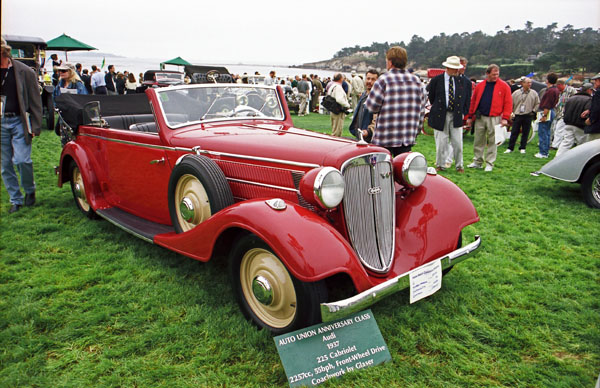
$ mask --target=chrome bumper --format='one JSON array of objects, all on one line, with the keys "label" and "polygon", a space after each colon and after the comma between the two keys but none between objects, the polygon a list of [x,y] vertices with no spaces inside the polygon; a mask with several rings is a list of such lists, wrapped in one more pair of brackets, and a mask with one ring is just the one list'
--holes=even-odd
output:
[{"label": "chrome bumper", "polygon": [[[360,293],[352,297],[339,301],[328,303],[322,303],[320,307],[322,321],[326,322],[338,319],[351,314],[361,311],[388,296],[410,286],[409,277],[410,272],[405,273]],[[441,257],[435,260],[441,260],[442,270],[449,268],[466,259],[480,247],[481,241],[480,236],[476,235],[473,242]]]}]

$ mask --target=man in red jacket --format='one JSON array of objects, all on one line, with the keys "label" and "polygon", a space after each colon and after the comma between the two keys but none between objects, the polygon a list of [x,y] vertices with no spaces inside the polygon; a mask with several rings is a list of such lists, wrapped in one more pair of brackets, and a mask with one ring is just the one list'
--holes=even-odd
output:
[{"label": "man in red jacket", "polygon": [[495,126],[499,124],[506,127],[512,111],[512,100],[510,86],[499,78],[499,67],[494,64],[490,64],[486,71],[486,80],[478,84],[473,91],[467,122],[470,126],[475,116],[474,129],[474,162],[467,166],[470,168],[482,168],[484,161],[484,152],[487,144],[487,152],[485,155],[485,171],[492,171],[497,154],[497,147],[495,141]]}]

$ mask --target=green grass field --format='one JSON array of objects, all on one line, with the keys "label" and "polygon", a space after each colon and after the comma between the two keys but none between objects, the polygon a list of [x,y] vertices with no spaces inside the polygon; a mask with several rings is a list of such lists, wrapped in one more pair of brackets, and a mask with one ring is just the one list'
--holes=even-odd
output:
[{"label": "green grass field", "polygon": [[[8,216],[9,203],[5,189],[1,187],[0,334],[0,387],[285,387],[288,383],[271,335],[252,326],[240,313],[230,286],[226,262],[217,260],[204,264],[141,241],[103,220],[88,220],[76,209],[68,185],[59,190],[53,170],[61,151],[60,138],[45,130],[33,145],[38,204]],[[484,243],[478,255],[456,267],[444,279],[441,291],[411,306],[406,291],[371,307],[392,356],[392,362],[326,382],[323,386],[376,387],[593,387],[600,371],[600,212],[586,207],[576,185],[528,175],[546,162],[532,157],[537,148],[533,141],[526,154],[502,154],[507,145],[501,146],[493,173],[467,169],[465,175],[450,171],[441,173],[468,193],[482,220],[465,230],[466,242],[479,233]],[[330,132],[329,116],[312,115],[293,119],[298,127]],[[420,136],[414,150],[424,153],[432,166],[435,155],[434,137]],[[472,135],[464,136],[465,165],[472,161]]]}]

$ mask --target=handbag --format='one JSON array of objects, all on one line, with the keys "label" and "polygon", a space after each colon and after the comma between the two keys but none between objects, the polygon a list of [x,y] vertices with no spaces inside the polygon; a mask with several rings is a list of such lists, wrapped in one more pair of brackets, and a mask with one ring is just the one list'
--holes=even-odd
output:
[{"label": "handbag", "polygon": [[323,99],[321,103],[326,109],[335,114],[339,114],[343,111],[343,107],[330,95],[326,95]]}]

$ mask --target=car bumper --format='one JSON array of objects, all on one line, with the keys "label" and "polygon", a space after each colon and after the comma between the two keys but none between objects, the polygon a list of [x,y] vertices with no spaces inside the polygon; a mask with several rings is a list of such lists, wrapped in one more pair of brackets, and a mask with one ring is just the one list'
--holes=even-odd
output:
[{"label": "car bumper", "polygon": [[[334,302],[321,304],[321,317],[323,322],[332,321],[357,312],[361,311],[388,296],[410,286],[409,276],[410,272],[407,272],[349,298]],[[442,270],[449,268],[457,264],[471,256],[480,246],[481,242],[480,236],[475,236],[475,241],[435,260],[441,260]],[[418,267],[413,270],[417,270],[422,267]]]}]

